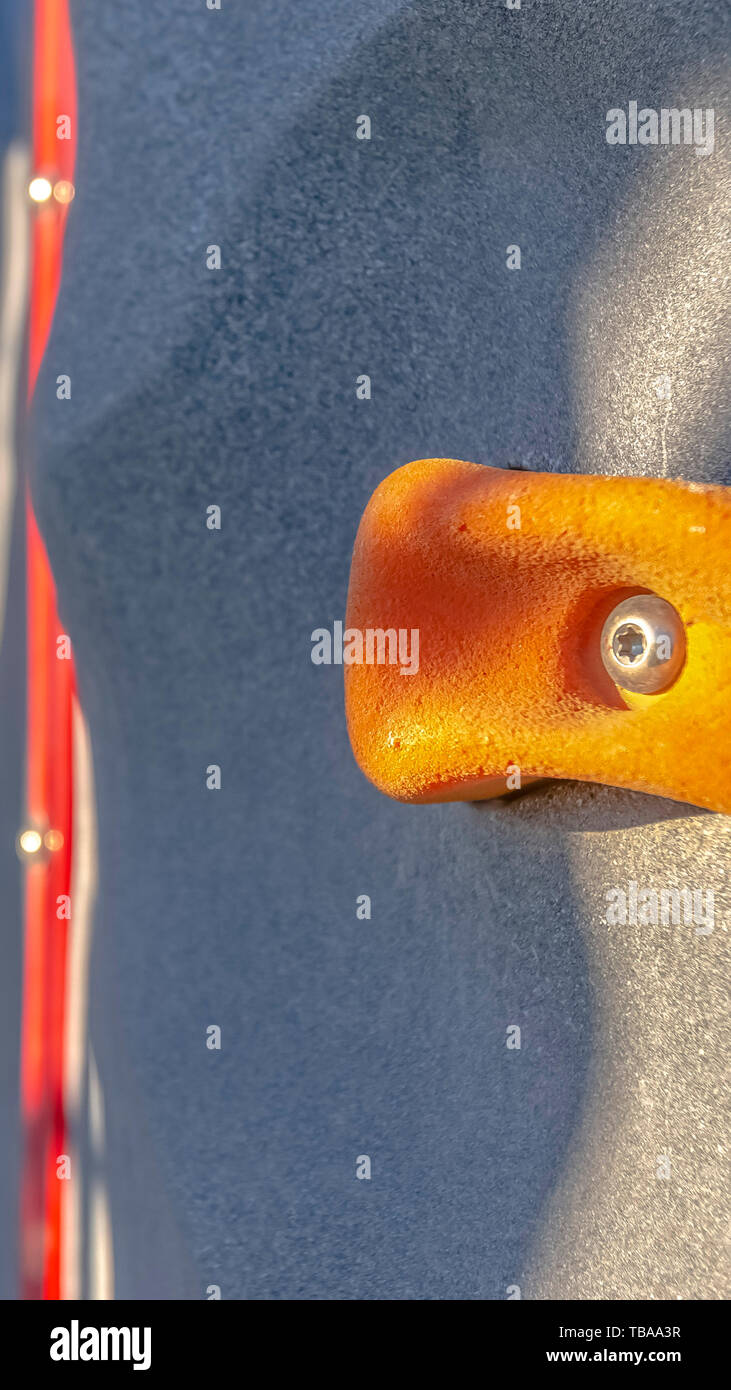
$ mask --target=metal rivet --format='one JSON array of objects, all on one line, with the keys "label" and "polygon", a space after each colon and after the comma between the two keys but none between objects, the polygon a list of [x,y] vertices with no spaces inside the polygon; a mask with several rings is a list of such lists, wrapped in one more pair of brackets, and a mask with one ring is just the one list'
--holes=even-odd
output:
[{"label": "metal rivet", "polygon": [[28,191],[30,197],[34,202],[39,203],[46,202],[51,197],[53,189],[50,180],[43,176],[36,176],[29,182]]},{"label": "metal rivet", "polygon": [[36,829],[28,827],[19,832],[16,841],[16,847],[19,854],[23,859],[30,859],[42,849],[43,841],[40,832]]},{"label": "metal rivet", "polygon": [[601,654],[604,666],[613,681],[621,688],[631,692],[649,694],[660,693],[675,682],[684,664],[686,647],[684,626],[678,612],[667,602],[653,594],[639,594],[625,600],[616,606],[604,623],[601,638]]},{"label": "metal rivet", "polygon": [[73,199],[75,195],[75,189],[73,183],[65,179],[58,180],[53,188],[53,195],[57,202],[64,204],[69,204]]}]

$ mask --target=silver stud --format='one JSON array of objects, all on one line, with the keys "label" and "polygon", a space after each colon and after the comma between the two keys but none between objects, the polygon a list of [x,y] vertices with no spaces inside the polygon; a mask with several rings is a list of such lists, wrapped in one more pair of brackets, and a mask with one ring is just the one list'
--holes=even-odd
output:
[{"label": "silver stud", "polygon": [[22,861],[30,861],[35,857],[42,858],[43,838],[41,832],[36,828],[29,826],[20,831],[16,838],[16,850]]},{"label": "silver stud", "polygon": [[654,694],[668,689],[678,677],[685,661],[685,630],[679,614],[669,603],[653,594],[639,594],[625,600],[616,606],[604,623],[601,638],[601,654],[604,666],[613,681],[621,688],[634,693]]}]

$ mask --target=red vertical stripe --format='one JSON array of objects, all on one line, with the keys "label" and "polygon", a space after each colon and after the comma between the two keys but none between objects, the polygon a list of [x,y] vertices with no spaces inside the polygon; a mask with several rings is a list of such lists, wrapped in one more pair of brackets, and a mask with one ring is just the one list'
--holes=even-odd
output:
[{"label": "red vertical stripe", "polygon": [[[24,1298],[61,1298],[61,1190],[57,1172],[57,1157],[65,1152],[64,1079],[65,984],[68,921],[57,916],[57,900],[70,892],[72,805],[71,701],[74,682],[72,662],[57,659],[57,639],[61,632],[48,560],[28,498],[27,507],[27,672],[26,799],[29,823],[41,831],[61,831],[64,845],[28,868],[25,895],[23,1000],[21,1051],[21,1101],[25,1143],[21,1214],[21,1293]],[[35,0],[33,52],[33,174],[50,180],[73,179],[76,141],[75,77],[67,0]],[[32,395],[51,326],[61,272],[63,231],[68,208],[51,199],[34,210],[29,318],[28,390]],[[71,139],[57,139],[57,119],[62,115],[70,117]]]}]

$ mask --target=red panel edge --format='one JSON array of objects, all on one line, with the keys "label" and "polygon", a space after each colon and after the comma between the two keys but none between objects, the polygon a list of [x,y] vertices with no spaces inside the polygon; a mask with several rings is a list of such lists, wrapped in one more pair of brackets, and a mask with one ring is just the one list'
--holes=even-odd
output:
[{"label": "red panel edge", "polygon": [[[57,1174],[57,1158],[66,1151],[67,1130],[64,1102],[65,987],[68,922],[57,917],[57,898],[70,892],[72,837],[72,700],[75,682],[72,660],[57,659],[57,638],[61,634],[54,585],[46,553],[27,492],[27,627],[26,816],[35,829],[61,831],[63,845],[27,868],[24,909],[24,959],[20,1090],[24,1148],[20,1214],[20,1294],[23,1299],[63,1299],[61,1248],[61,1184]],[[35,0],[33,44],[33,174],[46,176],[53,185],[60,179],[73,180],[76,146],[76,84],[68,0]],[[52,198],[33,209],[32,254],[29,313],[28,398],[32,397],[53,317],[60,280],[67,206]],[[57,116],[70,117],[71,139],[58,139]]]}]

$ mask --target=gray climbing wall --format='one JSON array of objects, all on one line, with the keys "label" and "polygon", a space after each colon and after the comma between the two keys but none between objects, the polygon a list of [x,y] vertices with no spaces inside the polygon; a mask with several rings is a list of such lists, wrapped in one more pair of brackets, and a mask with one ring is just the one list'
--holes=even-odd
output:
[{"label": "gray climbing wall", "polygon": [[[475,1],[224,0],[220,12],[188,0],[91,7],[74,0],[79,96],[77,194],[68,223],[65,278],[36,402],[33,485],[92,736],[98,799],[100,888],[91,976],[91,1037],[103,1091],[117,1296],[203,1298],[214,1283],[228,1299],[502,1299],[517,1285],[525,1297],[718,1297],[721,1293],[719,1108],[727,821],[639,795],[577,785],[541,787],[509,803],[413,808],[386,801],[361,778],[346,741],[340,668],[312,665],[310,631],[343,617],[352,542],[365,501],[386,473],[412,458],[441,455],[558,471],[629,471],[727,482],[728,439],[717,392],[724,347],[714,276],[726,155],[606,144],[605,111],[617,105],[723,105],[723,6],[710,0],[502,5]],[[714,889],[716,929],[607,927],[606,891],[629,881]],[[71,401],[55,399],[59,372],[72,379]],[[371,400],[356,399],[356,377],[371,376]],[[206,529],[208,506],[221,506],[221,531]],[[506,1029],[521,1026],[521,1051],[506,1048]],[[371,116],[371,140],[355,137],[360,114]],[[521,270],[506,268],[508,246],[521,246]],[[355,1177],[359,1155],[371,1157],[371,1180]],[[221,766],[221,790],[206,788],[209,765]],[[370,921],[355,916],[360,894],[371,896]],[[221,1027],[221,1050],[206,1048],[209,1025]],[[209,246],[221,247],[221,269],[206,268]],[[658,1156],[670,1155],[670,1179],[657,1178]]]}]

